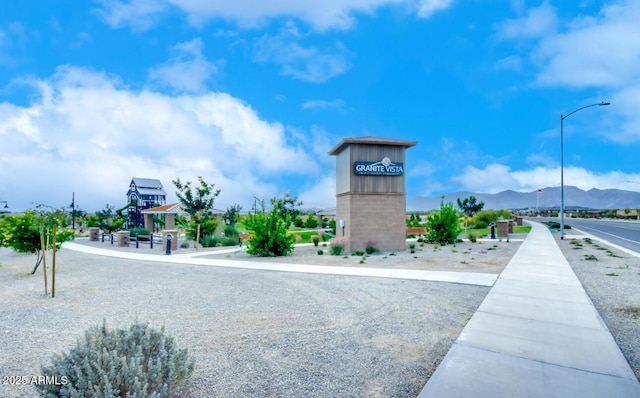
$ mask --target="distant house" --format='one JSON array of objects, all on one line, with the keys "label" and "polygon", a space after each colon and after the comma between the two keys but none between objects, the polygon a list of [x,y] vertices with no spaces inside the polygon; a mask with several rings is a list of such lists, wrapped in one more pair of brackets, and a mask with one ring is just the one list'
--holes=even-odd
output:
[{"label": "distant house", "polygon": [[139,178],[132,178],[127,195],[129,206],[128,212],[129,216],[129,227],[142,227],[144,224],[142,210],[154,207],[166,205],[166,193],[161,182],[157,179]]}]

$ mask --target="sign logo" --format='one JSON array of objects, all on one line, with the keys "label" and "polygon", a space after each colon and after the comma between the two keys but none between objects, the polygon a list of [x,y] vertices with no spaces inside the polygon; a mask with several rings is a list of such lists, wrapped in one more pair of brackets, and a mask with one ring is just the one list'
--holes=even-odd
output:
[{"label": "sign logo", "polygon": [[357,175],[367,175],[390,176],[399,176],[403,175],[403,163],[393,163],[388,157],[384,157],[381,161],[375,162],[368,162],[356,161],[354,164],[354,173]]}]

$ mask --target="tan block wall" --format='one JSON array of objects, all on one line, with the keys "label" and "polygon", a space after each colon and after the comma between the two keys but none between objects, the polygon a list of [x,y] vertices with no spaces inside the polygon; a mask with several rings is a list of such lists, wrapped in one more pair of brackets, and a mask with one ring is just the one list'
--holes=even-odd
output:
[{"label": "tan block wall", "polygon": [[345,249],[349,252],[365,249],[367,243],[371,243],[379,249],[385,251],[406,250],[406,197],[405,193],[373,194],[366,194],[361,193],[357,194],[337,195],[336,226],[337,237],[342,236],[341,219],[345,221],[344,235],[349,238],[349,243]]}]

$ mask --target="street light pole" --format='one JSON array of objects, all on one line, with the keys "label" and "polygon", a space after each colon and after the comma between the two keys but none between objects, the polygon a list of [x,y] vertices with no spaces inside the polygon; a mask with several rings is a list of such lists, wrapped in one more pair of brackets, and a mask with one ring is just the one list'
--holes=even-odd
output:
[{"label": "street light pole", "polygon": [[560,208],[561,216],[561,222],[560,227],[561,235],[561,239],[564,239],[564,161],[563,156],[564,158],[563,141],[563,124],[564,120],[573,114],[579,111],[590,107],[599,106],[605,106],[610,105],[610,102],[606,102],[602,102],[593,104],[581,107],[572,111],[566,115],[561,115],[560,121],[561,131],[560,129],[561,137],[560,141],[561,159],[561,210]]}]

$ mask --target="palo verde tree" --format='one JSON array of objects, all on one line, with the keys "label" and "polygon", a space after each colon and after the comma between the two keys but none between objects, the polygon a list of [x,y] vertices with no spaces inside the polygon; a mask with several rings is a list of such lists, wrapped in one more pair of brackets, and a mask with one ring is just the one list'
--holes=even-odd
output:
[{"label": "palo verde tree", "polygon": [[176,195],[181,203],[183,208],[191,217],[191,221],[195,226],[196,232],[195,236],[196,246],[200,239],[200,231],[202,223],[211,224],[210,221],[213,221],[212,212],[215,200],[221,191],[215,189],[215,184],[207,184],[202,177],[198,175],[198,186],[192,187],[191,180],[183,184],[179,178],[172,181],[177,189]]},{"label": "palo verde tree", "polygon": [[457,198],[457,204],[459,209],[464,212],[466,216],[471,217],[476,213],[482,210],[484,206],[484,201],[477,202],[477,198],[475,196],[471,196],[467,198],[464,198],[461,202],[460,198]]}]

